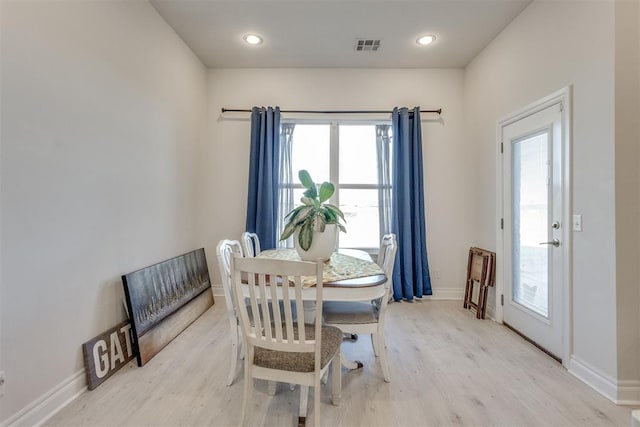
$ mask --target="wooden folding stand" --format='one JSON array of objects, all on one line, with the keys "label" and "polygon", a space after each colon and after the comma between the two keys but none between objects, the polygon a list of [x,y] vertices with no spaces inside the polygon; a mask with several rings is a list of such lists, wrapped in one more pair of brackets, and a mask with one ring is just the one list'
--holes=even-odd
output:
[{"label": "wooden folding stand", "polygon": [[[486,312],[487,291],[489,286],[494,286],[495,282],[495,253],[479,248],[471,247],[469,252],[464,302],[463,306],[465,309],[472,308],[476,308],[476,317],[484,320]],[[473,301],[473,293],[475,283],[479,284],[477,303]]]}]

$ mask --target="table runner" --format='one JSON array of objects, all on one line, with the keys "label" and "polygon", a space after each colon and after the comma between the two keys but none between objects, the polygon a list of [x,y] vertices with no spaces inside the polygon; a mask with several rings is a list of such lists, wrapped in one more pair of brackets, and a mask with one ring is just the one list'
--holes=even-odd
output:
[{"label": "table runner", "polygon": [[[347,255],[334,252],[329,260],[324,263],[323,274],[324,283],[384,274],[383,270],[375,263]],[[300,261],[301,260],[295,249],[273,249],[263,251],[256,257],[265,258]],[[303,287],[308,288],[316,285],[315,276],[303,276]]]}]

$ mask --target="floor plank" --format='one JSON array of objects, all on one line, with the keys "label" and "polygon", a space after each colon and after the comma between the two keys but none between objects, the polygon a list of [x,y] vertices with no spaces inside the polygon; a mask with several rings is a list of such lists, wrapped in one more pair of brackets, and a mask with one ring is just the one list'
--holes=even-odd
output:
[{"label": "floor plank", "polygon": [[[472,312],[463,309],[461,301],[425,301],[395,303],[389,304],[386,332],[392,382],[385,383],[368,336],[363,336],[355,343],[345,342],[342,347],[347,357],[364,361],[365,367],[356,371],[343,371],[342,401],[338,408],[331,405],[331,381],[322,387],[322,423],[327,426],[626,426],[631,424],[631,407],[616,406],[570,374],[559,364],[508,329],[489,320],[478,320]],[[46,422],[46,426],[232,426],[238,425],[243,383],[241,366],[234,385],[225,387],[230,349],[228,325],[224,315],[224,305],[218,297],[216,304],[141,369],[133,361],[96,389],[85,393]],[[266,382],[256,380],[250,425],[297,426],[299,387],[290,392],[288,385],[279,384],[276,396],[268,396]],[[313,412],[312,397],[308,409]]]}]

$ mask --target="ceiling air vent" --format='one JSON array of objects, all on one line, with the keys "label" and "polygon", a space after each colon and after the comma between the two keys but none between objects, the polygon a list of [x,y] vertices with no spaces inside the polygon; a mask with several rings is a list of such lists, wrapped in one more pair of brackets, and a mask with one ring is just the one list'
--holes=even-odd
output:
[{"label": "ceiling air vent", "polygon": [[356,45],[355,50],[361,52],[377,51],[380,49],[381,41],[378,39],[356,39]]}]

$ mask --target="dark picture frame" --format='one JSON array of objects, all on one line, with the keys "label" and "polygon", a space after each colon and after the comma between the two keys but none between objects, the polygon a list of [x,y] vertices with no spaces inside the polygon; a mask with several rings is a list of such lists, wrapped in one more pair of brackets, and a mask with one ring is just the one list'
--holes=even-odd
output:
[{"label": "dark picture frame", "polygon": [[142,366],[163,348],[214,303],[204,247],[190,252],[124,275],[122,279],[132,332],[133,345],[138,364]]}]

